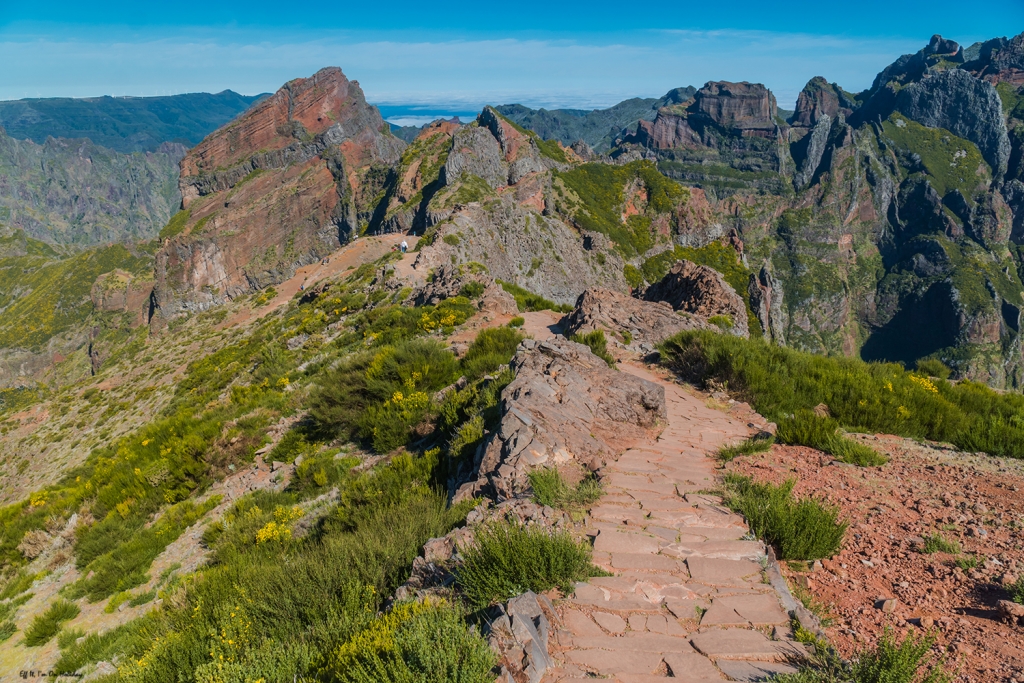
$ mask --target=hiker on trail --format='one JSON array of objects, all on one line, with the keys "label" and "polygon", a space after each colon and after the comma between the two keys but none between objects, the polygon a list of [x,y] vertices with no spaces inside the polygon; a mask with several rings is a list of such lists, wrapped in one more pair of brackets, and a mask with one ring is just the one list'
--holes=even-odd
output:
[{"label": "hiker on trail", "polygon": [[408,244],[407,241],[403,240],[400,245],[401,251],[402,253],[406,253],[408,248]]}]

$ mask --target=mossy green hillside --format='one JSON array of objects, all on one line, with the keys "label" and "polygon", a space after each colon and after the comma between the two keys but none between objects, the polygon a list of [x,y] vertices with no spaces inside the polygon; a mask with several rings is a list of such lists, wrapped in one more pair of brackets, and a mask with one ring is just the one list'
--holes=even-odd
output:
[{"label": "mossy green hillside", "polygon": [[[637,161],[621,166],[597,163],[584,164],[564,172],[555,172],[555,192],[560,210],[582,229],[596,231],[609,237],[625,257],[635,257],[654,246],[656,237],[651,230],[651,220],[655,215],[670,213],[689,199],[689,191],[660,173],[651,161]],[[646,198],[646,206],[635,208],[643,212],[623,218],[626,200],[624,190],[631,181],[637,181],[643,188]]]},{"label": "mossy green hillside", "polygon": [[959,190],[968,201],[972,201],[976,190],[990,175],[990,171],[979,150],[974,143],[954,135],[945,129],[929,128],[894,112],[882,125],[882,134],[900,150],[910,154],[919,155],[926,174],[940,197],[954,190]]},{"label": "mossy green hillside", "polygon": [[84,251],[64,259],[56,260],[41,247],[33,246],[33,255],[0,258],[0,309],[4,310],[0,322],[0,347],[38,349],[53,337],[72,330],[86,321],[94,311],[90,298],[91,288],[99,275],[117,270],[148,276],[152,273],[152,260],[147,254],[135,255],[125,245],[116,244]]}]

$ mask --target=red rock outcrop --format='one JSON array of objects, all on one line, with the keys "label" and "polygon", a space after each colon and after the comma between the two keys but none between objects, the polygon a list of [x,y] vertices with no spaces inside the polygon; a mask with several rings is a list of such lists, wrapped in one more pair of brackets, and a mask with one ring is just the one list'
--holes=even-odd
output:
[{"label": "red rock outcrop", "polygon": [[722,81],[708,83],[696,93],[693,99],[682,104],[660,109],[653,122],[639,121],[637,133],[626,136],[625,142],[635,142],[652,149],[690,148],[713,145],[713,138],[706,130],[709,125],[735,135],[775,139],[779,134],[780,128],[776,120],[777,106],[774,95],[763,85],[744,82],[736,83]]},{"label": "red rock outcrop", "polygon": [[640,300],[612,290],[602,289],[588,289],[581,294],[574,309],[569,315],[565,324],[565,335],[584,334],[603,329],[611,338],[623,338],[623,332],[629,332],[629,345],[640,351],[651,351],[655,346],[669,337],[682,331],[714,328],[704,320],[688,313],[675,311],[669,303],[661,301],[655,302]]},{"label": "red rock outcrop", "polygon": [[369,217],[369,199],[378,193],[387,175],[383,170],[397,159],[405,145],[391,134],[376,108],[367,104],[357,82],[349,81],[337,67],[325,68],[309,78],[293,80],[232,122],[211,134],[182,160],[180,184],[185,219],[178,234],[167,239],[156,257],[156,304],[163,318],[203,308],[286,279],[300,266],[315,261],[347,241]]},{"label": "red rock outcrop", "polygon": [[685,311],[705,320],[720,316],[727,316],[732,322],[730,332],[739,336],[748,337],[748,317],[745,303],[732,286],[727,283],[721,273],[711,268],[685,260],[680,260],[675,263],[663,279],[649,287],[643,297],[648,301],[663,301],[668,303],[677,311]]},{"label": "red rock outcrop", "polygon": [[[823,77],[817,76],[809,81],[798,97],[795,113],[791,121],[794,126],[812,127],[824,116],[834,119],[841,110],[841,105],[835,86],[831,85]],[[848,109],[843,113],[848,114],[852,111]]]}]

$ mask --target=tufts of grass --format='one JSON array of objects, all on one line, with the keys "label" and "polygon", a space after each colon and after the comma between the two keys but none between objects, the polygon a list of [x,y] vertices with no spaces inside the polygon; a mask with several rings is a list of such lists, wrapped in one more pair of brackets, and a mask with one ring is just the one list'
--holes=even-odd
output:
[{"label": "tufts of grass", "polygon": [[533,293],[513,283],[502,280],[497,280],[498,284],[509,294],[515,299],[518,308],[520,312],[529,311],[552,310],[556,312],[567,313],[573,311],[573,305],[557,304],[539,295]]},{"label": "tufts of grass", "polygon": [[1009,589],[1011,600],[1019,604],[1024,604],[1024,576],[1020,576],[1014,583],[1010,585]]},{"label": "tufts of grass", "polygon": [[954,562],[955,565],[965,572],[978,567],[980,563],[978,556],[974,555],[966,555],[955,558]]},{"label": "tufts of grass", "polygon": [[753,437],[735,446],[724,447],[717,452],[716,456],[721,462],[726,463],[740,456],[750,455],[767,451],[775,442],[775,437],[771,436],[765,437]]},{"label": "tufts of grass", "polygon": [[726,483],[729,488],[725,501],[732,509],[746,517],[752,533],[774,547],[780,560],[811,560],[831,557],[839,551],[848,523],[839,520],[839,511],[812,498],[795,499],[792,493],[795,483],[792,479],[780,485],[753,482],[750,478],[736,475],[727,475]]},{"label": "tufts of grass", "polygon": [[602,493],[602,487],[599,481],[592,475],[586,476],[573,487],[567,484],[557,469],[553,468],[543,468],[531,471],[528,476],[533,493],[534,500],[539,504],[562,510],[576,516],[599,499]]},{"label": "tufts of grass", "polygon": [[766,342],[701,331],[681,333],[663,343],[660,350],[668,365],[690,379],[698,381],[712,380],[725,384],[751,402],[759,413],[779,423],[821,403],[828,405],[834,421],[846,430],[878,432],[951,443],[962,450],[1015,458],[1024,456],[1024,396],[1010,392],[999,393],[980,383],[965,381],[954,384],[908,372],[899,364],[866,362],[853,358],[827,357],[772,345]]},{"label": "tufts of grass", "polygon": [[523,327],[525,323],[525,319],[521,316],[515,316],[509,321],[508,326],[509,328],[516,329]]},{"label": "tufts of grass", "polygon": [[900,642],[891,630],[887,628],[874,648],[862,650],[848,662],[844,661],[833,648],[820,641],[814,641],[814,654],[799,673],[778,675],[772,679],[780,683],[950,683],[954,677],[946,670],[945,661],[930,654],[936,640],[934,633],[917,636],[908,632]]},{"label": "tufts of grass", "polygon": [[493,680],[491,669],[496,665],[496,658],[485,639],[474,630],[469,630],[458,606],[444,601],[432,601],[428,598],[421,603],[399,603],[363,631],[339,647],[329,658],[329,664],[321,673],[326,679],[343,683],[375,683],[379,681],[416,681],[424,683],[488,683]]},{"label": "tufts of grass", "polygon": [[849,439],[839,433],[839,423],[831,418],[816,416],[812,411],[800,411],[792,418],[780,421],[777,434],[778,440],[783,443],[808,446],[832,455],[839,461],[860,466],[880,466],[889,461],[872,448]]},{"label": "tufts of grass", "polygon": [[481,607],[503,601],[527,591],[541,592],[557,587],[567,594],[571,591],[574,583],[601,574],[601,570],[591,564],[591,548],[578,542],[568,532],[550,532],[545,529],[506,522],[499,522],[479,527],[474,535],[475,545],[464,553],[462,566],[456,571],[458,584],[470,606]]},{"label": "tufts of grass", "polygon": [[609,353],[607,349],[607,340],[604,334],[603,330],[595,330],[585,334],[575,334],[570,337],[572,341],[588,346],[595,355],[605,361],[608,366],[614,368],[616,367],[615,360]]},{"label": "tufts of grass", "polygon": [[924,537],[923,552],[927,554],[931,554],[940,552],[955,555],[960,553],[962,549],[959,543],[954,540],[949,540],[939,534],[931,534]]},{"label": "tufts of grass", "polygon": [[933,358],[929,359],[921,359],[916,362],[916,371],[924,375],[944,380],[948,379],[951,374],[951,369],[939,360]]},{"label": "tufts of grass", "polygon": [[56,635],[60,629],[63,622],[73,619],[80,613],[79,607],[66,599],[59,598],[42,614],[36,617],[25,633],[24,639],[27,646],[34,647],[43,645]]}]

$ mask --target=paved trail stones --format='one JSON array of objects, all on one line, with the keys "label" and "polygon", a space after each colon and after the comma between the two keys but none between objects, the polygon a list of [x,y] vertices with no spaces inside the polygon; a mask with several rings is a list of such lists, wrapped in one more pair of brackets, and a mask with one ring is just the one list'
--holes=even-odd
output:
[{"label": "paved trail stones", "polygon": [[772,674],[796,670],[790,663],[806,654],[800,644],[773,640],[766,635],[777,625],[784,631],[789,620],[771,586],[762,582],[763,543],[749,539],[745,521],[724,507],[717,497],[700,493],[716,487],[713,460],[707,457],[720,447],[750,436],[753,430],[723,412],[709,408],[699,398],[642,368],[620,365],[623,371],[664,385],[669,424],[658,439],[632,448],[602,470],[605,494],[592,510],[588,532],[594,540],[594,562],[615,575],[578,584],[574,595],[559,605],[563,627],[552,646],[556,667],[546,672],[544,683],[566,683],[597,677],[624,683],[640,683],[676,679],[690,682],[767,680]]}]

